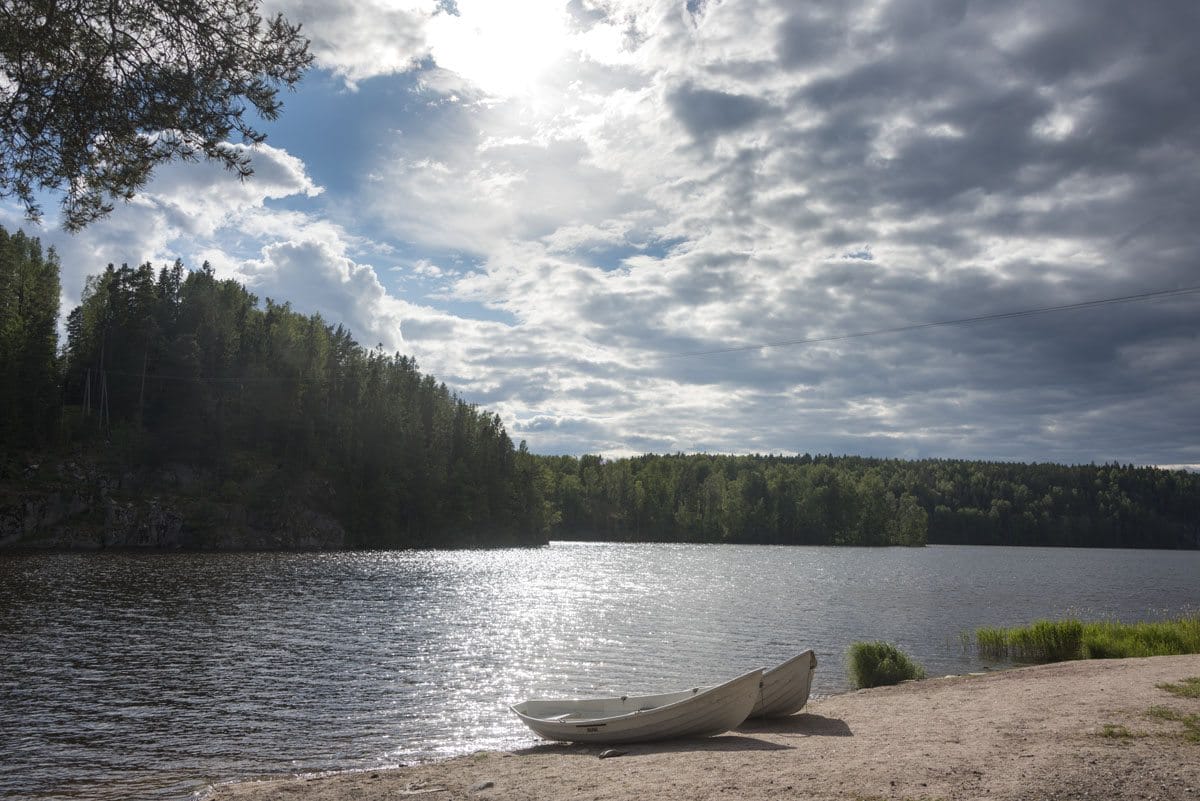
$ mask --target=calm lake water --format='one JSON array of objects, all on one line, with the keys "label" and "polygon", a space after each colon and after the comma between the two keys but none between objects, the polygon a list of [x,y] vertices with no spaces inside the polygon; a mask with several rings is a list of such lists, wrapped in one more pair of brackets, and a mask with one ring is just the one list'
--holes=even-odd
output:
[{"label": "calm lake water", "polygon": [[1200,610],[1200,552],[1032,549],[939,546],[905,549],[556,543],[536,550],[314,554],[129,554],[0,556],[0,798],[188,799],[221,781],[267,774],[369,768],[478,750],[525,747],[535,742],[505,705],[530,696],[666,690],[716,682],[813,647],[819,659],[814,692],[818,697],[847,690],[843,654],[853,640],[886,639],[901,645],[935,676],[985,667],[961,647],[960,632],[982,625],[1022,624],[1041,617],[1156,619]]}]

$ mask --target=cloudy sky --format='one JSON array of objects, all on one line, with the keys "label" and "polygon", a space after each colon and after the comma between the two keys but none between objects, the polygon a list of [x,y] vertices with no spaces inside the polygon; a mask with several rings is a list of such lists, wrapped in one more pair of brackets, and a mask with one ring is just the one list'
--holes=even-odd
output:
[{"label": "cloudy sky", "polygon": [[[939,326],[911,326],[1200,287],[1200,3],[1061,0],[1054,2],[710,0],[267,0],[266,8],[303,23],[318,61],[254,158],[257,175],[244,185],[210,165],[162,169],[142,197],[77,236],[64,235],[49,216],[39,234],[62,254],[65,308],[77,301],[83,278],[111,262],[209,262],[259,294],[349,325],[362,344],[406,352],[468,400],[500,413],[514,438],[540,453],[785,452],[1200,465],[1200,293]],[[6,206],[5,224],[19,224],[19,211]]]}]

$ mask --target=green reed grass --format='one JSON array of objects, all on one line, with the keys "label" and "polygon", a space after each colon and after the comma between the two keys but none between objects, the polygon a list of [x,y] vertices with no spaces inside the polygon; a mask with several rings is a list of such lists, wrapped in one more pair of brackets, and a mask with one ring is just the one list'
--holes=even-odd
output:
[{"label": "green reed grass", "polygon": [[1057,621],[1040,620],[1024,627],[1003,628],[985,627],[977,629],[974,634],[975,647],[981,657],[992,659],[1011,659],[1024,662],[1050,662],[1081,659],[1118,658],[1200,653],[1200,615],[1167,621],[1126,624],[1117,622],[1095,622],[1085,623],[1072,619]]},{"label": "green reed grass", "polygon": [[925,678],[925,670],[914,662],[894,645],[881,641],[874,642],[856,642],[850,647],[847,660],[849,677],[856,688],[865,688],[895,684],[907,680]]},{"label": "green reed grass", "polygon": [[1172,621],[1125,624],[1109,622],[1088,624],[1085,639],[1083,656],[1087,658],[1116,658],[1200,653],[1200,615],[1188,618],[1180,618]]},{"label": "green reed grass", "polygon": [[[974,641],[980,655],[986,658],[999,659],[1007,658],[1009,654],[1008,645],[1008,629],[995,627],[982,627],[975,630]],[[964,642],[969,647],[972,639],[970,633],[964,633]]]}]

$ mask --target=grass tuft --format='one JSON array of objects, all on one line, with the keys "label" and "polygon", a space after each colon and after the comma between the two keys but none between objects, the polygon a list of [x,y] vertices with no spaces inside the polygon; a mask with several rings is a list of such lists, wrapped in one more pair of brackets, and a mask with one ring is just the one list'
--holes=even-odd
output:
[{"label": "grass tuft", "polygon": [[856,688],[865,688],[896,684],[902,681],[925,678],[924,669],[893,645],[882,641],[873,642],[856,642],[849,648],[848,663],[849,677]]},{"label": "grass tuft", "polygon": [[1161,720],[1172,721],[1179,720],[1181,714],[1170,708],[1163,706],[1151,706],[1145,714],[1149,717]]},{"label": "grass tuft", "polygon": [[1200,677],[1190,677],[1181,680],[1180,684],[1168,683],[1161,683],[1156,685],[1157,688],[1162,689],[1176,696],[1187,698],[1200,698]]},{"label": "grass tuft", "polygon": [[1182,724],[1184,729],[1180,736],[1190,742],[1200,743],[1200,714],[1185,714],[1164,706],[1154,706],[1147,710],[1146,716],[1164,721],[1177,722]]},{"label": "grass tuft", "polygon": [[1104,724],[1102,729],[1099,734],[1103,737],[1113,739],[1127,739],[1135,736],[1126,726],[1118,724]]}]

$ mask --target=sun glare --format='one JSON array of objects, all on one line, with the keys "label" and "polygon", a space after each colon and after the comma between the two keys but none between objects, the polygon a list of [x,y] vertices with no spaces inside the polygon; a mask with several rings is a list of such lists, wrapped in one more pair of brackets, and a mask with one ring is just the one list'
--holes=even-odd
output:
[{"label": "sun glare", "polygon": [[439,66],[457,73],[489,94],[504,97],[536,94],[539,80],[565,51],[568,37],[563,3],[550,0],[524,0],[518,3],[499,3],[494,0],[458,0],[458,16],[442,14],[430,22],[429,34],[433,56]]}]

